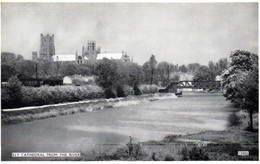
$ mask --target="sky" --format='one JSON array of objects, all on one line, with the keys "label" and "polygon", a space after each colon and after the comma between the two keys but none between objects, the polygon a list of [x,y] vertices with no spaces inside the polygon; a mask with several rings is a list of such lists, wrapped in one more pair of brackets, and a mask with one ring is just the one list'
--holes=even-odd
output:
[{"label": "sky", "polygon": [[1,10],[1,52],[11,52],[22,55],[27,59],[32,59],[32,51],[40,51],[40,34],[55,34],[55,46],[56,54],[75,54],[75,52],[81,53],[82,47],[87,45],[88,40],[95,40],[97,45],[101,47],[101,52],[114,53],[124,51],[137,63],[142,64],[149,60],[150,56],[153,54],[158,62],[165,61],[181,65],[181,64],[198,63],[207,65],[209,61],[217,61],[221,58],[228,58],[232,50],[243,49],[258,54],[258,8],[257,3],[2,3]]}]

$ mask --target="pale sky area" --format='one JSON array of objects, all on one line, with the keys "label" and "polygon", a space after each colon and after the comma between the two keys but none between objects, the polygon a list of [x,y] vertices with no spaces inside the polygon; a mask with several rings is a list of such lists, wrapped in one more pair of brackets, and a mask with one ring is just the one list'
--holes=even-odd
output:
[{"label": "pale sky area", "polygon": [[221,58],[228,57],[233,50],[242,49],[258,54],[258,10],[257,3],[213,3],[201,4],[187,3],[183,4],[179,3],[148,3],[144,4],[140,3],[73,3],[2,3],[1,52],[11,52],[22,55],[27,59],[31,59],[32,55],[32,51],[40,51],[40,34],[54,34],[56,54],[73,54],[77,51],[81,54],[82,46],[86,46],[88,40],[95,40],[97,45],[101,47],[101,52],[117,52],[126,51],[129,56],[133,57],[134,61],[142,65],[153,53],[158,61],[166,61],[176,64],[181,64],[198,63],[206,65],[211,60],[215,62]]}]

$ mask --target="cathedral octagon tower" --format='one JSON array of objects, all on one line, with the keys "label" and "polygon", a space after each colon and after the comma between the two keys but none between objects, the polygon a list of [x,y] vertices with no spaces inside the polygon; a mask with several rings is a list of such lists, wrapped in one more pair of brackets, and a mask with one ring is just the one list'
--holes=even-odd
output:
[{"label": "cathedral octagon tower", "polygon": [[84,45],[82,49],[83,59],[86,62],[92,62],[96,61],[97,55],[98,54],[100,53],[100,48],[98,48],[100,47],[96,48],[96,42],[94,41],[88,41],[87,47],[85,51]]}]

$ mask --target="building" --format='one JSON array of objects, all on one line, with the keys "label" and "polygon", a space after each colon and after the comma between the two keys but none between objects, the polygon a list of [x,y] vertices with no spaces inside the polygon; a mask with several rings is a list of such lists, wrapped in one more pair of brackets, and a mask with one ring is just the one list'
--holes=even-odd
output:
[{"label": "building", "polygon": [[54,34],[50,35],[48,33],[45,37],[42,33],[40,36],[41,36],[40,41],[41,42],[40,46],[39,57],[36,51],[33,51],[32,54],[32,59],[35,60],[52,60],[54,55],[55,55],[55,51],[54,38]]},{"label": "building", "polygon": [[40,47],[39,56],[38,57],[37,51],[33,51],[32,54],[32,58],[34,61],[39,60],[39,61],[46,60],[70,62],[75,62],[78,64],[90,63],[95,62],[98,60],[102,60],[104,58],[119,60],[126,61],[124,62],[128,62],[130,61],[130,57],[124,52],[120,53],[101,53],[101,51],[100,47],[96,47],[96,42],[94,41],[88,41],[86,48],[86,50],[84,46],[82,48],[82,54],[78,54],[76,50],[76,54],[55,54],[54,35],[55,34],[49,35],[48,33],[45,37],[42,33],[41,36],[41,43]]},{"label": "building", "polygon": [[121,60],[125,62],[130,62],[130,58],[123,50],[122,53],[103,53],[97,54],[97,56],[96,60],[103,60],[101,59],[106,58],[112,60],[112,59],[117,60]]},{"label": "building", "polygon": [[39,56],[42,59],[50,59],[48,60],[52,59],[52,58],[55,54],[54,38],[54,34],[53,33],[51,37],[48,33],[45,37],[42,33],[41,35],[41,46]]},{"label": "building", "polygon": [[[59,61],[70,62],[74,62],[78,64],[80,64],[84,63],[83,60],[82,55],[79,55],[77,52],[77,50],[75,54],[58,54],[53,56],[53,61]],[[85,64],[87,60],[89,60],[85,58]]]},{"label": "building", "polygon": [[33,51],[32,54],[32,60],[36,61],[38,57],[37,56],[37,51]]},{"label": "building", "polygon": [[96,47],[96,42],[94,41],[88,41],[86,49],[85,48],[83,45],[82,50],[82,55],[79,55],[77,56],[79,61],[82,61],[82,63],[93,62],[95,62],[97,58],[97,54],[99,54],[101,50],[100,47]]},{"label": "building", "polygon": [[76,60],[76,55],[74,54],[58,54],[53,56],[53,61],[67,61],[65,62],[70,61],[75,62]]}]

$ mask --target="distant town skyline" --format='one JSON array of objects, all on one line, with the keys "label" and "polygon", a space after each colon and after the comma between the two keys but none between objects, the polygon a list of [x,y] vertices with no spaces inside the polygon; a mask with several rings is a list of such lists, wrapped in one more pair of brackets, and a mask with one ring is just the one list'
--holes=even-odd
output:
[{"label": "distant town skyline", "polygon": [[27,59],[32,59],[32,51],[40,51],[40,34],[54,34],[55,50],[57,54],[73,54],[76,52],[81,53],[82,47],[87,45],[88,40],[95,40],[97,45],[101,47],[101,52],[118,52],[125,51],[129,56],[133,57],[134,62],[141,64],[149,60],[150,56],[153,54],[158,62],[165,61],[181,65],[183,64],[196,63],[207,65],[209,61],[217,61],[221,58],[228,58],[231,52],[238,49],[246,50],[258,54],[258,3],[2,3],[1,8],[2,19],[1,36],[1,52],[11,52],[22,55]]}]

